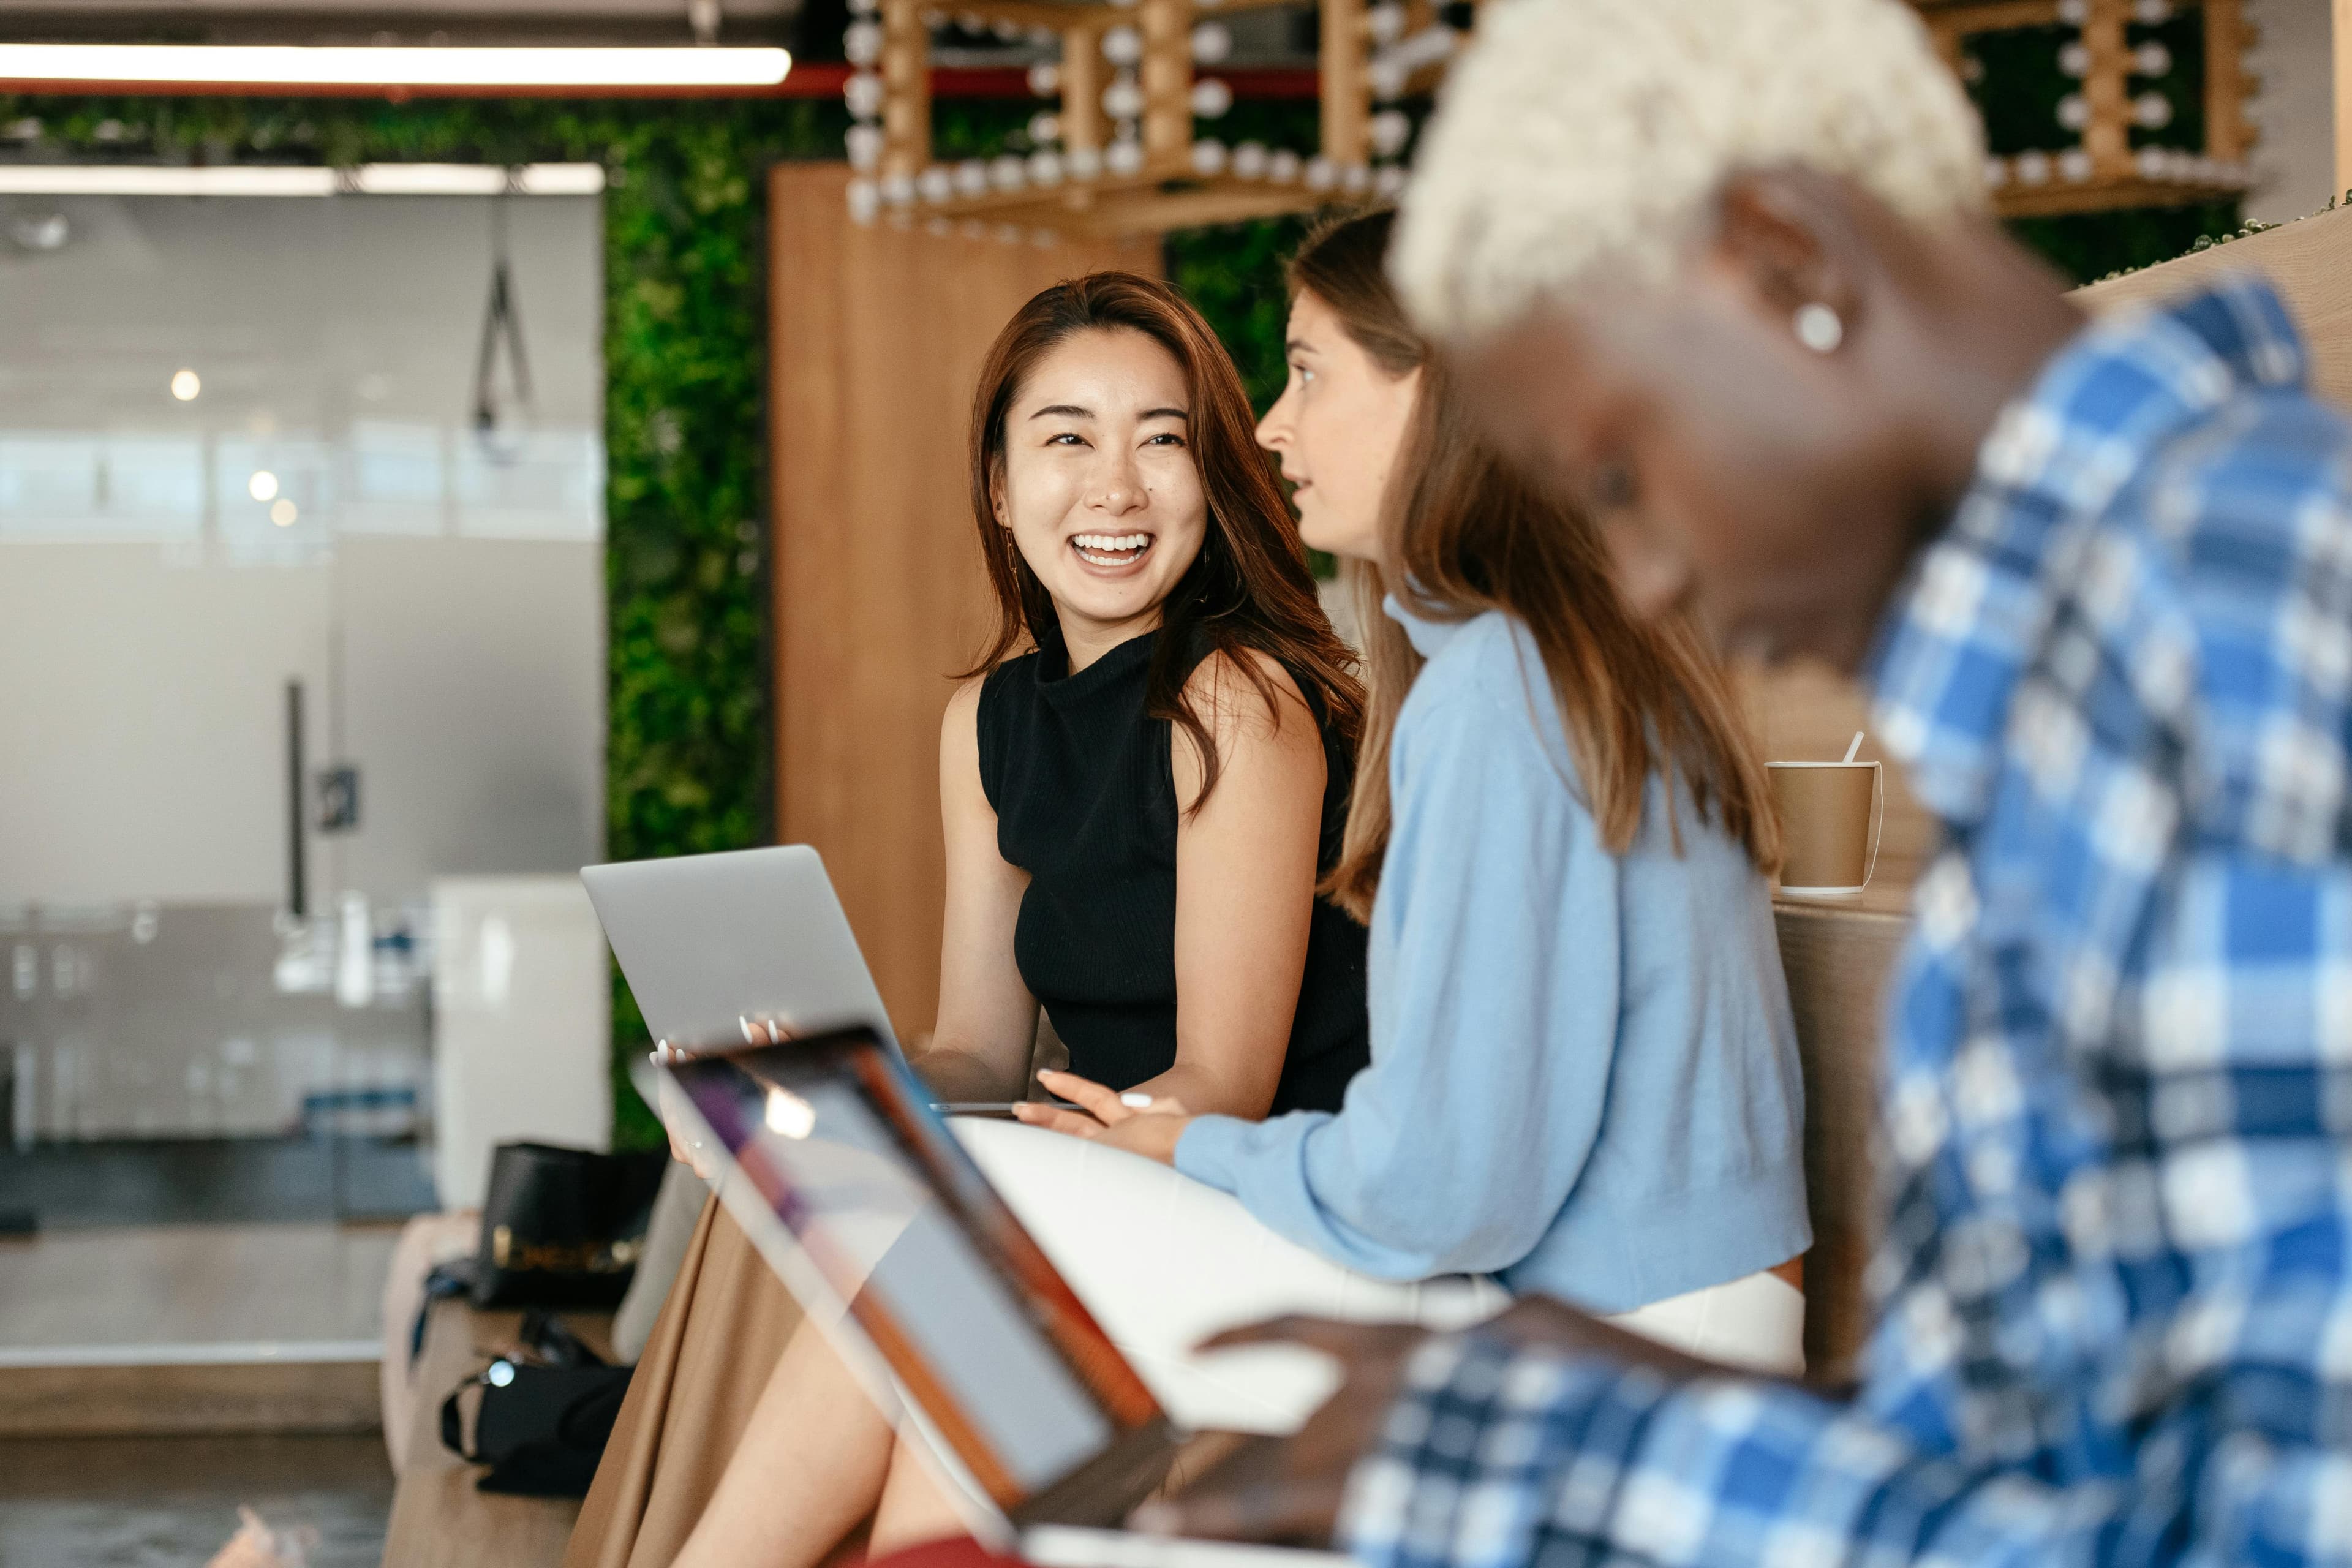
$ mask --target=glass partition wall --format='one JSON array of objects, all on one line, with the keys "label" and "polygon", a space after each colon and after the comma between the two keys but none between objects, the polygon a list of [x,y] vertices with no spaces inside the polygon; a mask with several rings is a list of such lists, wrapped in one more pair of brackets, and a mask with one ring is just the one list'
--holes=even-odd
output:
[{"label": "glass partition wall", "polygon": [[449,875],[571,873],[601,845],[603,684],[600,220],[596,197],[111,198],[0,196],[0,1231],[48,1236],[90,1226],[354,1220],[433,1207],[433,885]]}]

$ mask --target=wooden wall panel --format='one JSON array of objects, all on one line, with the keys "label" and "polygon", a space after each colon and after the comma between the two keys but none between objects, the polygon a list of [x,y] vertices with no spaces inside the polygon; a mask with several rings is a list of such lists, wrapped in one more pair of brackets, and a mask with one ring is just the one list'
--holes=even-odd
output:
[{"label": "wooden wall panel", "polygon": [[953,673],[976,654],[991,614],[967,500],[964,458],[969,404],[984,352],[1012,311],[1042,287],[1090,269],[1116,267],[1159,274],[1160,249],[1153,240],[1011,244],[851,224],[845,214],[845,164],[787,164],[771,172],[771,394],[778,838],[814,845],[824,856],[898,1034],[910,1040],[933,1026],[944,877],[937,781],[938,729]]},{"label": "wooden wall panel", "polygon": [[2261,272],[2279,291],[2310,342],[2314,391],[2340,405],[2352,406],[2352,207],[2326,212],[2075,291],[2077,300],[2095,311],[2155,301],[2207,285],[2222,274],[2239,271]]}]

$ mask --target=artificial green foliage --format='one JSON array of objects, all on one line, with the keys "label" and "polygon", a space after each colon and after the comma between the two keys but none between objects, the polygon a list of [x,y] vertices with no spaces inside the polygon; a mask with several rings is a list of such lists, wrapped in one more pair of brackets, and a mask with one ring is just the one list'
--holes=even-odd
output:
[{"label": "artificial green foliage", "polygon": [[2073,285],[2173,259],[2197,247],[2200,239],[2228,234],[2239,226],[2240,205],[2235,199],[2200,204],[2011,220],[2010,230],[2052,263]]},{"label": "artificial green foliage", "polygon": [[1199,309],[1231,353],[1255,409],[1262,414],[1280,394],[1287,374],[1284,346],[1288,304],[1283,268],[1307,230],[1309,220],[1300,216],[1177,232],[1167,237],[1163,248],[1166,275]]}]

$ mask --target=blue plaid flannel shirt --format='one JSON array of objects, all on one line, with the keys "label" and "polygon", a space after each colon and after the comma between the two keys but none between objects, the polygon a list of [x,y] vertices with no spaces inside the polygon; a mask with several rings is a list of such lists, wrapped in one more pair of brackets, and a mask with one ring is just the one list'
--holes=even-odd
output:
[{"label": "blue plaid flannel shirt", "polygon": [[2352,428],[2305,391],[2305,350],[2274,295],[2240,279],[2168,309],[2090,326],[1999,419],[1954,525],[1927,552],[1877,659],[1879,731],[1948,835],[1922,880],[1893,1008],[1879,1151],[1885,1227],[1869,1273],[1877,1321],[1852,1400],[1733,1377],[1679,1384],[1581,1354],[1512,1351],[1473,1333],[1424,1345],[1379,1445],[1351,1477],[1342,1537],[1373,1568],[1566,1568],[1574,1563],[2352,1563]]}]

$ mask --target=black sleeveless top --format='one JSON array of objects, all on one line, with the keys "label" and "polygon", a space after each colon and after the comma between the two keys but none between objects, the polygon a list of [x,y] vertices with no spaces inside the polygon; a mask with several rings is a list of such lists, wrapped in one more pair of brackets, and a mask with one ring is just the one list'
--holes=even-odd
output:
[{"label": "black sleeveless top", "polygon": [[[1157,631],[1123,643],[1073,676],[1058,646],[1007,661],[985,679],[977,717],[980,777],[999,820],[999,852],[1032,877],[1018,916],[1014,952],[1020,972],[1069,1050],[1072,1071],[1120,1089],[1168,1071],[1176,1058],[1175,936],[1177,805],[1171,773],[1171,722],[1146,715],[1146,683]],[[1369,1060],[1364,929],[1334,906],[1317,899],[1289,1047],[1272,1111],[1339,1109],[1346,1084]],[[1352,777],[1349,747],[1331,731],[1314,686],[1297,681],[1322,726],[1328,770],[1320,853],[1326,869],[1336,858]]]}]

